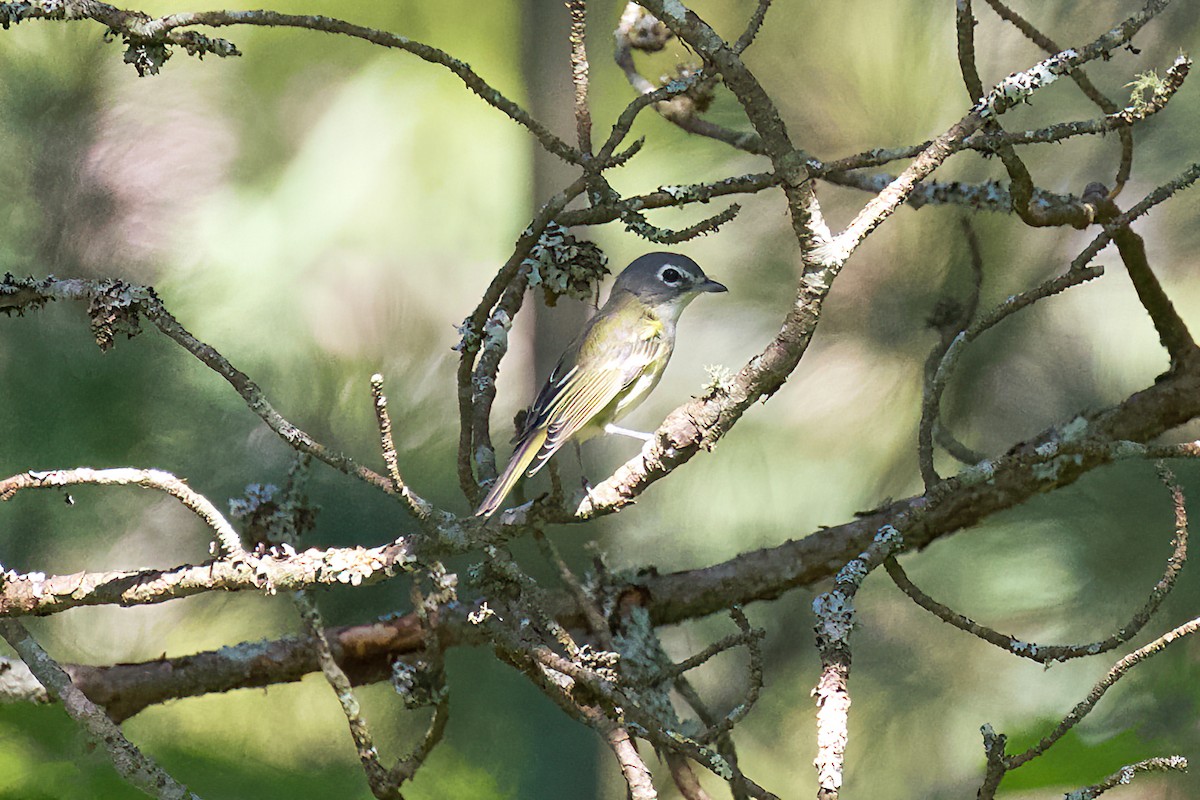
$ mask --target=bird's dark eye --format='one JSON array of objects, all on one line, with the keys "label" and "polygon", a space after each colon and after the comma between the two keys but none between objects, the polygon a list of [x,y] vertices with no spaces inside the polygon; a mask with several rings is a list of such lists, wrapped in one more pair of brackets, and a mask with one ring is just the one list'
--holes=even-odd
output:
[{"label": "bird's dark eye", "polygon": [[667,267],[660,272],[660,277],[663,282],[669,286],[674,286],[679,284],[682,279],[682,275],[680,271],[672,267]]}]

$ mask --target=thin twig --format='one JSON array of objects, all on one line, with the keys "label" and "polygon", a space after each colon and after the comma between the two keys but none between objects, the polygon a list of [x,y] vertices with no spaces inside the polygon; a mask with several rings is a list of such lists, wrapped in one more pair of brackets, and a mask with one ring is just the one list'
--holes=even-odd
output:
[{"label": "thin twig", "polygon": [[[894,182],[864,206],[843,232],[822,249],[821,258],[827,263],[843,263],[864,239],[902,204],[917,184],[929,175],[951,155],[961,149],[965,139],[983,127],[986,122],[997,117],[1027,98],[1035,91],[1088,62],[1104,56],[1127,42],[1169,4],[1169,0],[1148,0],[1143,9],[1083,47],[1061,51],[1026,70],[1009,76],[976,101],[968,114],[935,139]],[[1027,204],[1014,195],[1014,208]]]},{"label": "thin twig", "polygon": [[221,513],[207,498],[190,488],[184,481],[162,470],[129,468],[96,469],[82,468],[26,472],[0,480],[0,501],[7,501],[22,489],[55,488],[77,485],[95,485],[99,486],[134,485],[161,491],[179,500],[181,504],[201,519],[217,536],[216,542],[222,554],[233,557],[240,556],[245,552],[239,535]]},{"label": "thin twig", "polygon": [[324,632],[324,625],[316,605],[310,596],[304,592],[295,592],[292,599],[308,633],[323,675],[336,695],[345,717],[367,780],[373,795],[381,800],[399,800],[401,796],[397,785],[391,781],[388,772],[381,763],[368,726],[361,713],[361,708],[350,681],[337,662]]},{"label": "thin twig", "polygon": [[383,375],[376,373],[371,376],[370,383],[377,423],[380,435],[381,451],[392,485],[393,492],[401,498],[415,518],[421,521],[429,521],[433,512],[432,505],[411,490],[400,474],[398,464],[398,457],[392,433],[392,425],[387,406],[387,399],[383,392]]},{"label": "thin twig", "polygon": [[105,749],[114,767],[124,780],[147,794],[162,800],[198,800],[198,797],[164,771],[154,760],[144,754],[125,737],[119,726],[115,723],[77,688],[63,669],[32,637],[21,621],[14,619],[0,619],[0,634],[17,653],[51,697],[60,701],[69,715],[75,720],[91,739]]},{"label": "thin twig", "polygon": [[551,132],[528,112],[490,85],[464,62],[437,48],[394,34],[319,15],[296,15],[257,10],[253,11],[225,11],[189,12],[167,15],[145,24],[144,35],[150,39],[159,38],[179,28],[194,26],[219,27],[241,25],[300,28],[358,38],[384,47],[405,50],[427,62],[443,66],[455,75],[476,95],[532,133],[547,151],[570,163],[581,164],[581,155]]},{"label": "thin twig", "polygon": [[1173,550],[1162,575],[1151,591],[1147,600],[1128,622],[1107,638],[1098,642],[1076,645],[1046,645],[1023,641],[980,624],[934,600],[913,584],[895,558],[888,558],[883,565],[897,586],[917,604],[947,623],[1017,656],[1044,664],[1092,656],[1110,651],[1131,640],[1144,628],[1173,588],[1177,577],[1187,558],[1188,520],[1182,492],[1170,470],[1160,463],[1159,468],[1161,477],[1171,494],[1175,520],[1175,530],[1172,542]]},{"label": "thin twig", "polygon": [[103,315],[108,337],[112,335],[113,321],[118,314],[126,332],[136,333],[138,315],[142,314],[164,334],[228,382],[241,397],[249,409],[257,415],[286,443],[294,449],[308,454],[344,473],[390,493],[392,484],[388,479],[320,443],[279,414],[259,386],[214,348],[196,338],[177,321],[150,287],[129,285],[119,281],[97,281],[51,278],[23,281],[0,276],[0,309],[20,309],[50,299],[88,301],[95,328],[99,317]]},{"label": "thin twig", "polygon": [[[998,16],[1012,24],[1024,35],[1048,53],[1059,52],[1061,49],[1055,41],[1046,36],[1034,26],[999,0],[985,0]],[[1116,186],[1112,194],[1115,198],[1127,181],[1131,173],[1133,150],[1132,132],[1127,129],[1119,129],[1119,136],[1121,144],[1121,160],[1115,181]],[[1117,111],[1115,104],[1092,84],[1084,70],[1077,70],[1070,75],[1072,79],[1087,98],[1108,115]]]},{"label": "thin twig", "polygon": [[605,650],[613,650],[612,636],[607,622],[593,600],[566,563],[555,545],[545,534],[540,526],[533,529],[533,537],[544,557],[556,570],[560,580],[574,599],[577,607],[584,616],[591,633]]},{"label": "thin twig", "polygon": [[1147,759],[1124,767],[1097,783],[1065,794],[1063,800],[1093,800],[1116,786],[1129,784],[1137,774],[1148,772],[1188,771],[1188,760],[1182,756],[1173,756]]},{"label": "thin twig", "polygon": [[1200,178],[1200,162],[1195,162],[1172,180],[1155,188],[1140,201],[1125,212],[1114,218],[1107,220],[1104,231],[1097,235],[1072,262],[1071,269],[1081,269],[1087,265],[1113,240],[1115,232],[1121,228],[1127,226],[1157,205],[1167,200],[1179,191],[1189,187]]},{"label": "thin twig", "polygon": [[734,52],[740,55],[751,45],[761,28],[772,0],[758,0],[757,6],[747,25],[746,29],[734,44],[732,48]]},{"label": "thin twig", "polygon": [[398,787],[412,779],[418,770],[426,761],[434,748],[443,739],[449,719],[449,688],[445,684],[442,641],[438,631],[439,621],[432,612],[436,611],[439,618],[442,612],[435,599],[431,608],[420,590],[418,582],[414,579],[411,589],[415,614],[419,620],[423,634],[423,650],[432,661],[438,680],[433,702],[434,710],[425,734],[411,753],[398,759],[389,772],[389,778]]},{"label": "thin twig", "polygon": [[[940,339],[927,357],[924,365],[922,414],[918,431],[918,460],[923,482],[927,490],[940,480],[934,464],[934,429],[938,427],[940,410],[938,402],[930,399],[938,367],[956,337],[966,329],[977,312],[982,288],[983,270],[982,253],[978,239],[970,222],[965,218],[960,222],[968,245],[972,279],[965,303],[961,304],[945,299],[940,302],[929,324],[939,332]],[[981,458],[966,463],[977,463]]]},{"label": "thin twig", "polygon": [[[961,147],[987,154],[995,153],[1003,144],[1016,145],[1055,143],[1082,135],[1100,135],[1132,127],[1164,109],[1182,86],[1189,74],[1192,62],[1186,55],[1179,55],[1166,71],[1158,88],[1150,97],[1116,110],[1103,117],[1093,119],[1054,123],[1041,128],[1022,131],[980,130],[968,137]],[[920,143],[892,148],[876,148],[832,161],[811,163],[814,176],[822,177],[856,169],[875,167],[896,161],[915,157],[931,145],[931,139]],[[1039,203],[1039,189],[1033,197]]]},{"label": "thin twig", "polygon": [[1014,769],[1043,754],[1064,735],[1090,713],[1109,688],[1140,663],[1164,651],[1170,644],[1200,630],[1200,616],[1177,627],[1118,661],[1093,688],[1085,699],[1078,704],[1063,719],[1052,732],[1026,751],[1008,758],[1008,769]]},{"label": "thin twig", "polygon": [[[460,357],[456,378],[460,430],[457,464],[460,487],[470,502],[476,503],[480,493],[473,466],[477,453],[476,437],[481,429],[486,430],[488,423],[476,406],[476,360],[484,343],[484,324],[491,318],[493,310],[512,285],[513,293],[522,294],[524,286],[525,261],[547,228],[568,203],[584,191],[587,184],[587,176],[581,176],[543,205],[515,243],[513,252],[486,289],[478,305],[461,327],[462,339],[459,345]],[[494,383],[495,374],[485,369],[481,377],[486,378],[489,384]],[[483,448],[483,452],[491,455],[494,470],[494,453],[488,448]],[[510,296],[509,305],[517,302]],[[479,396],[486,399],[487,393]]]},{"label": "thin twig", "polygon": [[[1052,214],[1033,204],[1034,183],[1028,169],[1012,145],[1002,141],[994,150],[999,156],[1010,178],[1010,190],[1013,200],[1013,209],[1026,224],[1033,226],[1072,224],[1082,228],[1087,222],[1086,218],[1074,213],[1062,217]],[[983,87],[977,71],[974,43],[974,30],[976,23],[973,14],[971,0],[958,0],[955,5],[958,52],[960,71],[972,100],[983,96]],[[990,133],[1001,133],[1002,129],[997,119],[991,118],[985,122],[984,131]]]}]

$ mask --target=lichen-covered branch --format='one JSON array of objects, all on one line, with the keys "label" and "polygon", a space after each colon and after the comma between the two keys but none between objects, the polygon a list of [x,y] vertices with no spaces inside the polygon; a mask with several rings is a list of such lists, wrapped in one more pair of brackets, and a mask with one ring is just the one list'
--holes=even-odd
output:
[{"label": "lichen-covered branch", "polygon": [[288,545],[262,554],[247,553],[204,563],[167,569],[120,570],[51,576],[38,572],[18,573],[11,570],[0,576],[0,617],[55,614],[68,608],[93,605],[116,605],[127,606],[151,604],[213,591],[291,591],[335,584],[359,585],[377,583],[409,569],[415,560],[407,540],[400,540],[375,548],[352,547],[296,551]]},{"label": "lichen-covered branch", "polygon": [[848,686],[852,657],[849,639],[855,624],[854,598],[868,574],[883,562],[904,548],[903,530],[889,525],[880,529],[869,547],[838,571],[833,588],[813,600],[816,642],[822,665],[821,674],[813,693],[817,707],[817,755],[814,761],[818,782],[817,800],[838,800],[842,783],[846,748],[848,740],[848,715],[851,701]]},{"label": "lichen-covered branch", "polygon": [[1147,759],[1123,767],[1098,783],[1064,794],[1064,800],[1093,800],[1113,788],[1130,783],[1136,775],[1149,772],[1188,771],[1188,760],[1180,755]]},{"label": "lichen-covered branch", "polygon": [[73,469],[26,472],[0,480],[0,502],[9,500],[23,489],[50,488],[83,485],[112,486],[119,485],[135,485],[158,490],[175,497],[217,534],[216,544],[224,556],[237,557],[244,553],[239,535],[216,507],[205,497],[192,489],[183,481],[171,474],[160,470],[126,468],[104,469],[77,468]]}]

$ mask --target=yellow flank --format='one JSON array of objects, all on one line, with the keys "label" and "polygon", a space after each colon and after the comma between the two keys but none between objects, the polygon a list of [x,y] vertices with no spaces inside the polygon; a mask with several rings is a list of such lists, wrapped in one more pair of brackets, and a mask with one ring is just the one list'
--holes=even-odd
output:
[{"label": "yellow flank", "polygon": [[570,439],[580,441],[598,433],[636,406],[657,384],[674,346],[676,320],[685,307],[699,294],[726,291],[726,287],[708,278],[696,263],[684,256],[667,253],[651,253],[634,260],[617,278],[605,304],[568,345],[529,410],[512,457],[475,513],[483,518],[495,512],[522,475],[533,475]]},{"label": "yellow flank", "polygon": [[664,331],[664,325],[660,319],[648,316],[644,319],[646,324],[642,331],[641,340],[646,341],[659,337]]}]

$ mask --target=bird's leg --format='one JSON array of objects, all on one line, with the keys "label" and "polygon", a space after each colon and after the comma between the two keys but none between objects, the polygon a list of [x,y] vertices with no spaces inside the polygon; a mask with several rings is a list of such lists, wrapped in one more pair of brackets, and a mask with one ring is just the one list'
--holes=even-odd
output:
[{"label": "bird's leg", "polygon": [[610,434],[617,434],[626,436],[644,441],[653,441],[656,434],[637,431],[625,428],[609,423],[604,426],[605,433]]},{"label": "bird's leg", "polygon": [[595,499],[592,492],[592,486],[585,473],[582,458],[582,450],[580,441],[576,439],[571,439],[580,469],[581,482],[581,486],[590,500],[595,503]]}]

